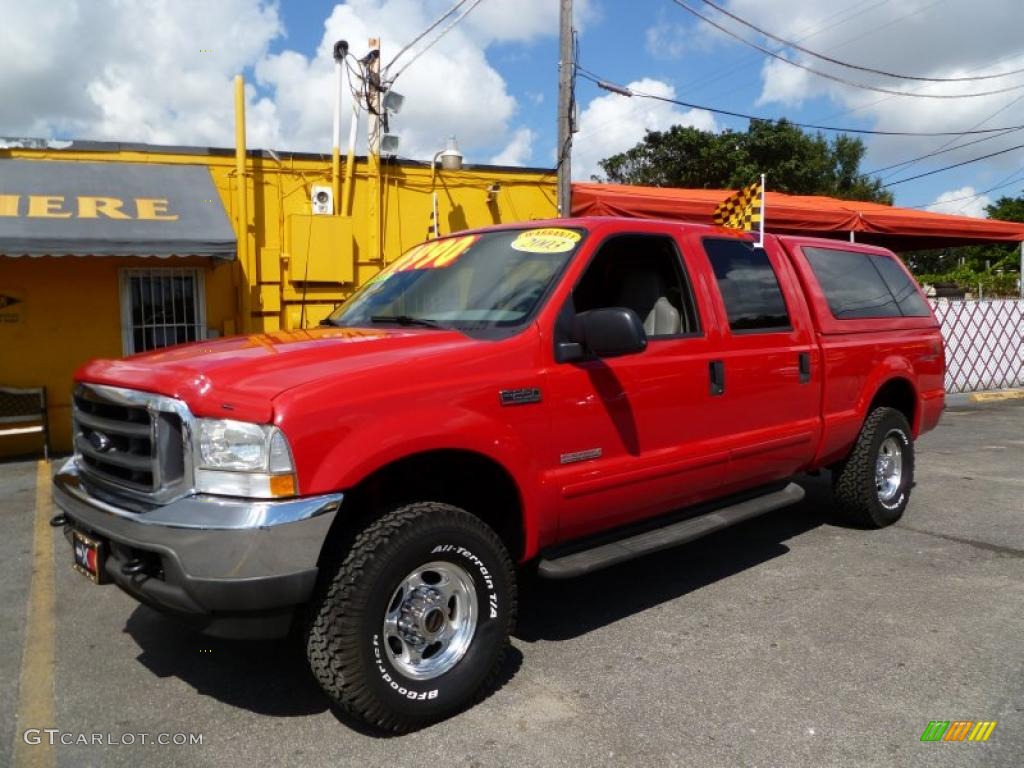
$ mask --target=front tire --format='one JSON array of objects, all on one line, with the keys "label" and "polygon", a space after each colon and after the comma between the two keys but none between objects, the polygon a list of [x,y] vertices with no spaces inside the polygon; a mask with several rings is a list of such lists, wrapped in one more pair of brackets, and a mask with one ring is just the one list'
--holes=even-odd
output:
[{"label": "front tire", "polygon": [[380,729],[403,733],[450,716],[478,699],[490,688],[500,671],[516,614],[516,586],[511,559],[495,532],[477,518],[454,506],[433,502],[418,502],[397,507],[370,524],[356,537],[349,552],[315,603],[306,643],[309,665],[324,691],[343,711]]},{"label": "front tire", "polygon": [[834,496],[841,515],[851,523],[863,528],[881,528],[895,523],[903,514],[908,503],[913,482],[914,464],[914,448],[910,426],[902,413],[890,407],[880,407],[869,413],[850,455],[833,471],[833,484]]}]

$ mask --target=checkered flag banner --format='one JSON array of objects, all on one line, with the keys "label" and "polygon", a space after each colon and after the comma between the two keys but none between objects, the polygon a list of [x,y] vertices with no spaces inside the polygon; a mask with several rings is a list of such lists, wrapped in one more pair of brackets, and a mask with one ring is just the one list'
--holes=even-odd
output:
[{"label": "checkered flag banner", "polygon": [[724,200],[715,210],[713,219],[716,224],[724,227],[754,232],[759,232],[763,241],[764,203],[764,174],[759,180],[741,189]]}]

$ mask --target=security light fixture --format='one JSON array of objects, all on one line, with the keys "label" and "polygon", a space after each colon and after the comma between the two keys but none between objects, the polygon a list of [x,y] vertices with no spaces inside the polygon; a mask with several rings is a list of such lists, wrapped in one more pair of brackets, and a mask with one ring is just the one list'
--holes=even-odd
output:
[{"label": "security light fixture", "polygon": [[447,142],[446,148],[436,153],[432,161],[431,168],[431,182],[434,183],[437,162],[440,158],[441,165],[441,169],[447,171],[458,171],[462,169],[463,165],[463,155],[459,150],[455,136],[450,136]]},{"label": "security light fixture", "polygon": [[404,102],[404,96],[392,90],[388,90],[383,97],[383,106],[384,110],[391,114],[396,115],[400,113]]}]

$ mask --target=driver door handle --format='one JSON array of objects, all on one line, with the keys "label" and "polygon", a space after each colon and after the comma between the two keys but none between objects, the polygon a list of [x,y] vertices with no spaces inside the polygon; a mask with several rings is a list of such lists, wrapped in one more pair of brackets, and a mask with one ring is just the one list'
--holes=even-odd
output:
[{"label": "driver door handle", "polygon": [[800,383],[806,383],[810,381],[811,377],[811,361],[809,352],[801,352],[798,356],[799,379]]},{"label": "driver door handle", "polygon": [[725,377],[724,362],[720,360],[709,361],[710,395],[717,396],[724,394],[725,388]]}]

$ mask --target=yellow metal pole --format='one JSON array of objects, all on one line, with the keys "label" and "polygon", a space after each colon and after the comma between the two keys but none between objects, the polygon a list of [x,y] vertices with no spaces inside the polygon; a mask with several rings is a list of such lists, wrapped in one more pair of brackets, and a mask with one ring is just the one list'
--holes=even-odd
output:
[{"label": "yellow metal pole", "polygon": [[343,69],[344,55],[338,49],[340,42],[335,49],[335,85],[332,142],[332,187],[333,207],[332,214],[338,214],[341,208],[340,191],[340,137],[341,109],[343,78]]},{"label": "yellow metal pole", "polygon": [[255,280],[255,271],[250,260],[248,237],[249,220],[248,211],[248,196],[246,170],[245,81],[241,74],[235,76],[236,150],[237,215],[238,259],[243,271],[243,283],[241,295],[241,314],[239,332],[249,332],[251,325],[252,297],[252,286]]},{"label": "yellow metal pole", "polygon": [[[345,171],[341,200],[339,208],[343,216],[352,216],[352,205],[351,192],[354,173],[355,152],[360,106],[357,100],[353,99]],[[351,75],[350,80],[351,87]]]}]

